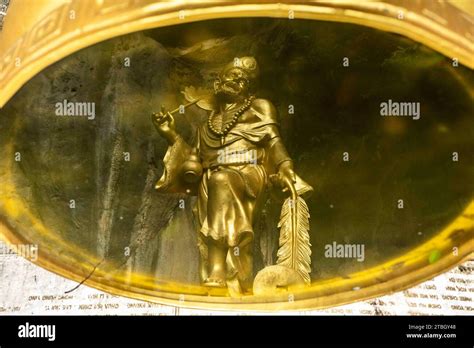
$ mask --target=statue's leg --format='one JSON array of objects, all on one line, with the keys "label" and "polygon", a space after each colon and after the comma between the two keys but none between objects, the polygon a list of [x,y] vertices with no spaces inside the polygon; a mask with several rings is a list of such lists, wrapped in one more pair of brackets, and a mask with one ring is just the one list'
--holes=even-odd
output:
[{"label": "statue's leg", "polygon": [[246,293],[250,291],[252,287],[253,277],[253,235],[250,233],[242,234],[238,245],[229,249],[227,263],[227,267],[235,272],[233,278],[238,282],[241,293]]},{"label": "statue's leg", "polygon": [[217,241],[213,240],[208,240],[208,247],[209,277],[205,280],[204,285],[208,286],[217,287],[226,287],[226,258],[228,249],[227,245]]},{"label": "statue's leg", "polygon": [[213,172],[207,183],[208,190],[207,213],[207,221],[209,228],[209,234],[207,239],[209,270],[209,275],[205,282],[206,286],[225,286],[227,273],[226,264],[227,253],[230,247],[236,246],[235,240],[241,228],[243,222],[245,227],[251,230],[251,226],[247,226],[246,212],[244,208],[245,200],[245,184],[241,176],[238,172],[231,170],[224,169]]},{"label": "statue's leg", "polygon": [[245,293],[250,289],[253,278],[253,224],[255,209],[263,191],[265,180],[265,174],[260,166],[247,165],[233,168],[222,168],[212,173],[207,183],[207,189],[208,199],[207,204],[206,227],[201,230],[207,238],[207,244],[209,248],[209,267],[210,273],[208,280],[214,282],[222,276],[222,265],[223,259],[227,283],[237,281],[239,290]]}]

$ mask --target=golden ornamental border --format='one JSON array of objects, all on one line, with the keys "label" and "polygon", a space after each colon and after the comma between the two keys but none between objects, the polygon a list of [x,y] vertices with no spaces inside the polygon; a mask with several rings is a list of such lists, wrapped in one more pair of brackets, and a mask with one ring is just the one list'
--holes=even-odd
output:
[{"label": "golden ornamental border", "polygon": [[[320,20],[353,23],[403,35],[428,46],[453,59],[469,67],[474,68],[473,17],[447,2],[398,0],[376,1],[371,0],[297,1],[286,1],[272,2],[267,0],[255,1],[197,1],[111,0],[37,0],[36,5],[29,0],[16,0],[11,3],[8,15],[5,19],[4,31],[0,33],[0,66],[0,107],[4,106],[9,99],[31,78],[46,67],[81,49],[104,40],[129,33],[152,28],[209,19],[244,17],[270,17]],[[44,16],[40,6],[51,10]]]}]

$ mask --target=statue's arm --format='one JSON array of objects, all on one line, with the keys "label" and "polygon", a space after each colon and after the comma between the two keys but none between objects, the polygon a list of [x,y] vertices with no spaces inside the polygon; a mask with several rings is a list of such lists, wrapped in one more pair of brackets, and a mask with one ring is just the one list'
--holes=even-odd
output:
[{"label": "statue's arm", "polygon": [[162,137],[166,139],[169,145],[171,146],[177,142],[180,137],[176,130],[175,121],[173,116],[170,112],[166,112],[162,105],[161,111],[157,113],[152,113],[152,121],[157,131]]},{"label": "statue's arm", "polygon": [[196,183],[190,183],[185,181],[183,175],[183,165],[191,154],[192,148],[176,131],[174,118],[171,113],[167,112],[162,108],[161,112],[152,114],[152,120],[155,127],[159,134],[166,139],[169,145],[168,149],[163,159],[164,169],[162,176],[156,184],[155,187],[158,191],[164,192],[193,194],[196,190]]},{"label": "statue's arm", "polygon": [[257,99],[252,103],[252,108],[259,118],[268,123],[265,127],[265,132],[266,134],[262,141],[261,146],[264,148],[270,163],[273,168],[272,172],[277,172],[280,165],[293,165],[293,162],[287,151],[280,134],[277,119],[277,113],[275,108],[271,102],[265,99]]},{"label": "statue's arm", "polygon": [[293,166],[293,161],[287,151],[279,132],[277,121],[277,113],[275,108],[271,102],[265,99],[256,99],[252,105],[253,108],[257,114],[261,119],[270,122],[266,127],[267,136],[262,144],[267,155],[267,159],[271,172],[277,174],[276,179],[280,186],[286,187],[295,183],[296,177]]}]

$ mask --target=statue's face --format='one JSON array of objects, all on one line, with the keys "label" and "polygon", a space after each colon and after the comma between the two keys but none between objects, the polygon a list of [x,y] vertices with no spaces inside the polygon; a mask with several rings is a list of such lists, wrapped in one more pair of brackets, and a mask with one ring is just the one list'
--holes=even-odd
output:
[{"label": "statue's face", "polygon": [[249,82],[248,77],[245,71],[236,67],[227,70],[223,72],[215,82],[214,87],[216,95],[224,97],[227,99],[234,99],[241,95],[245,95],[248,90]]}]

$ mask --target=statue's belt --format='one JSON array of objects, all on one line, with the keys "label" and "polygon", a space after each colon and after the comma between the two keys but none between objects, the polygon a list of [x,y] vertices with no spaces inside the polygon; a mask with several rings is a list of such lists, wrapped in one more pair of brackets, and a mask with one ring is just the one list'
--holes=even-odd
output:
[{"label": "statue's belt", "polygon": [[244,162],[246,161],[240,162],[219,163],[212,163],[208,165],[203,165],[203,170],[208,170],[212,172],[217,171],[228,168],[229,167],[239,166],[248,165],[262,165],[263,163],[261,159],[259,159],[254,162]]}]

